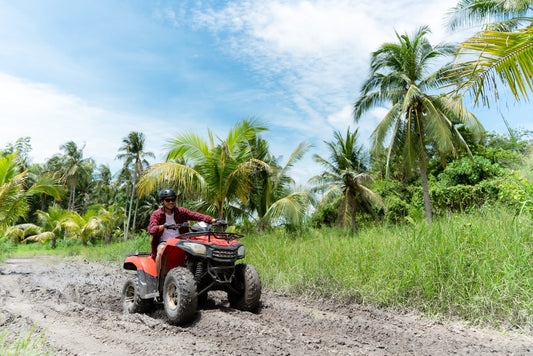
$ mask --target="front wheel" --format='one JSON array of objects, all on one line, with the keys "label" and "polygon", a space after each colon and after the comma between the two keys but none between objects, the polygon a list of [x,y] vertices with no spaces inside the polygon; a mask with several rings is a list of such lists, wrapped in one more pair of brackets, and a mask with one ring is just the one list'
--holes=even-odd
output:
[{"label": "front wheel", "polygon": [[123,287],[121,299],[121,303],[124,311],[130,313],[142,313],[146,312],[150,310],[152,306],[152,300],[146,299],[141,299],[139,292],[138,278],[129,278],[125,283]]},{"label": "front wheel", "polygon": [[235,277],[232,283],[233,290],[228,291],[228,297],[231,307],[241,310],[248,311],[255,311],[259,306],[261,294],[261,283],[260,278],[256,270],[252,265],[244,264],[239,264],[235,266]]},{"label": "front wheel", "polygon": [[163,301],[166,314],[172,324],[180,324],[191,320],[197,309],[197,298],[196,283],[193,274],[183,267],[177,267],[171,270],[170,270],[165,279],[163,291]]}]

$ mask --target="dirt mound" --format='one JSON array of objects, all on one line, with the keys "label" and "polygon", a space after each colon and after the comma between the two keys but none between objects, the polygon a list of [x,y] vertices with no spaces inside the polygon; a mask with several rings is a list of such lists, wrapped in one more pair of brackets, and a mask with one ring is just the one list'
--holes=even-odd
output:
[{"label": "dirt mound", "polygon": [[181,327],[169,325],[160,307],[149,314],[126,314],[121,311],[120,298],[121,288],[129,273],[119,265],[106,265],[74,259],[62,260],[56,258],[42,257],[25,259],[11,259],[0,267],[0,327],[34,327],[40,332],[56,355],[167,355],[172,352],[181,355],[413,355],[465,354],[472,355],[500,354],[533,355],[533,335],[502,334],[485,330],[475,330],[455,324],[442,324],[409,315],[398,315],[356,305],[341,305],[290,298],[267,292],[263,293],[261,310],[256,314],[230,309],[225,293],[211,292],[207,305],[203,306],[192,323]]}]

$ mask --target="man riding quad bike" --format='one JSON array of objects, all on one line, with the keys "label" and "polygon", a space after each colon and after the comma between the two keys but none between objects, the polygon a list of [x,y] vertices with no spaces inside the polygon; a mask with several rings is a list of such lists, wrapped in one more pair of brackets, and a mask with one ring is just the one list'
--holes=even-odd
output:
[{"label": "man riding quad bike", "polygon": [[[162,302],[169,321],[174,324],[180,324],[190,321],[196,312],[199,302],[207,300],[207,293],[211,290],[222,290],[227,292],[230,307],[246,311],[255,311],[259,306],[261,294],[261,283],[258,273],[252,265],[234,263],[245,257],[245,249],[242,243],[236,240],[244,236],[239,234],[214,230],[221,230],[226,226],[225,221],[216,221],[213,225],[202,222],[190,227],[192,231],[167,240],[160,258],[160,269],[157,270],[155,260],[148,251],[128,255],[124,263],[124,269],[136,271],[136,275],[127,280],[123,288],[121,301],[124,310],[130,313],[147,312],[156,304]],[[189,227],[186,222],[181,224],[167,225],[166,228],[177,229]]]}]

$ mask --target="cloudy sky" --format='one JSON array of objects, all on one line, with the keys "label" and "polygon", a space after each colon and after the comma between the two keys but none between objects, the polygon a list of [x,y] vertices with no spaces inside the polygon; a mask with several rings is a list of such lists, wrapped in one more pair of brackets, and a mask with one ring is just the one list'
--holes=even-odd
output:
[{"label": "cloudy sky", "polygon": [[[59,147],[71,139],[99,164],[108,164],[115,172],[122,164],[115,159],[122,140],[132,131],[143,132],[147,140],[146,150],[155,153],[158,162],[164,160],[164,141],[186,130],[207,137],[208,128],[223,138],[239,119],[255,117],[270,129],[262,136],[269,141],[271,150],[283,163],[300,141],[312,144],[313,148],[290,174],[301,184],[321,170],[312,161],[313,153],[328,157],[323,141],[332,139],[333,131],[359,127],[361,144],[368,144],[368,138],[386,108],[373,110],[356,125],[351,118],[351,108],[368,73],[370,54],[384,42],[396,40],[394,32],[411,33],[418,27],[427,24],[433,30],[430,39],[434,44],[443,40],[457,42],[466,37],[468,31],[449,33],[444,26],[446,12],[456,4],[456,0],[292,0],[204,1],[168,0],[105,0],[83,1],[59,0],[0,0],[0,149],[24,136],[31,136],[32,162],[41,163],[61,151]],[[516,104],[511,100],[493,105],[490,109],[480,108],[473,110],[488,131],[506,132],[501,114],[515,127],[533,130],[530,105]]]}]

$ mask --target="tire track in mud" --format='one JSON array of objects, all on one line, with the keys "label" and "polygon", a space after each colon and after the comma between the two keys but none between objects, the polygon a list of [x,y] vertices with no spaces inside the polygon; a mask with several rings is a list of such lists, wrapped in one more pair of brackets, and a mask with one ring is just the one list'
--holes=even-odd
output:
[{"label": "tire track in mud", "polygon": [[533,335],[503,334],[493,331],[471,329],[456,323],[440,323],[410,315],[401,315],[355,305],[344,305],[286,297],[268,292],[263,293],[261,310],[257,314],[230,309],[225,292],[211,292],[207,305],[203,306],[192,323],[180,327],[167,324],[162,307],[148,314],[124,314],[119,301],[122,286],[129,274],[118,265],[99,264],[76,259],[61,260],[55,256],[23,259],[12,259],[0,266],[0,328],[35,327],[37,332],[41,332],[54,355],[121,355],[142,354],[165,355],[172,353],[183,355],[437,355],[445,354],[494,355],[533,355]]}]

